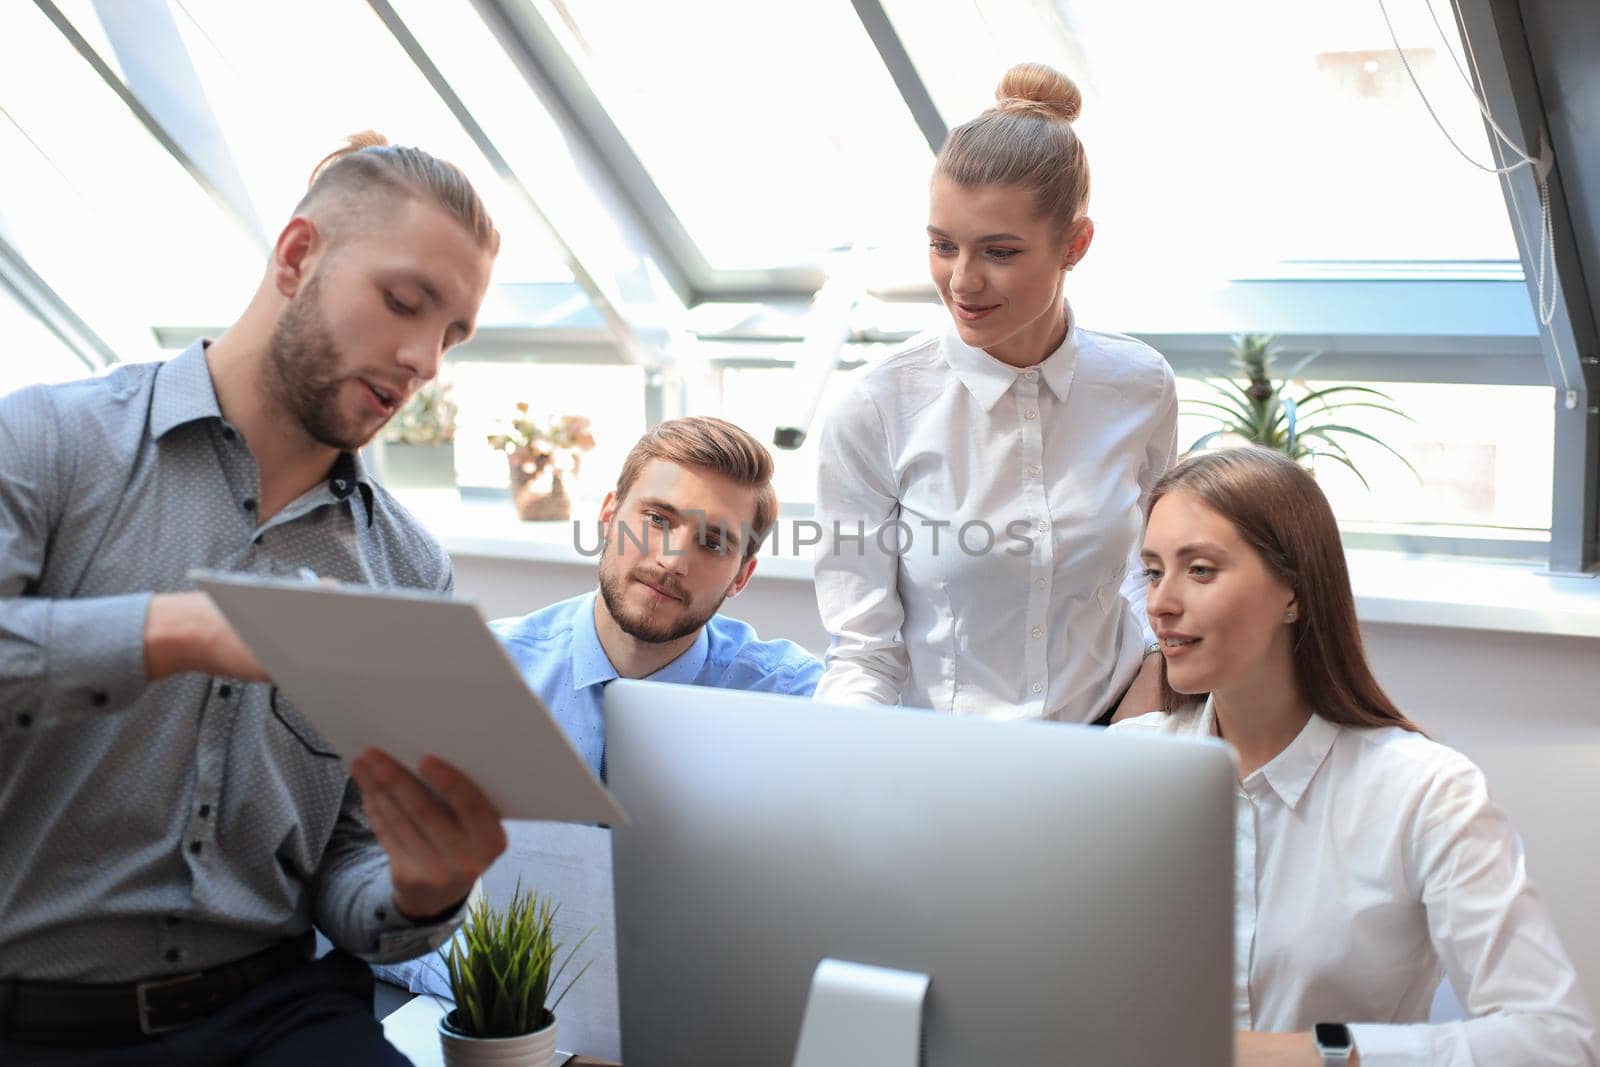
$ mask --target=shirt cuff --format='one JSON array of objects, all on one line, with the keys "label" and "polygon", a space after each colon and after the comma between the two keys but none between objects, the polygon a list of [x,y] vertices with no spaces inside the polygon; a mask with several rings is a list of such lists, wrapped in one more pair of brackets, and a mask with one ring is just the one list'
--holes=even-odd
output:
[{"label": "shirt cuff", "polygon": [[464,920],[468,910],[481,894],[481,881],[476,883],[464,901],[448,915],[428,923],[418,923],[404,916],[394,903],[392,885],[386,871],[384,877],[375,881],[366,902],[369,939],[368,962],[391,962],[409,959],[428,953],[449,941]]},{"label": "shirt cuff", "polygon": [[47,668],[51,688],[62,698],[55,704],[65,709],[104,710],[125,707],[133,703],[148,685],[144,634],[152,593],[139,593],[120,596],[54,600],[51,604]]},{"label": "shirt cuff", "polygon": [[1349,1028],[1355,1048],[1359,1054],[1362,1067],[1417,1067],[1430,1063],[1430,1028],[1425,1025],[1410,1025],[1350,1024]]}]

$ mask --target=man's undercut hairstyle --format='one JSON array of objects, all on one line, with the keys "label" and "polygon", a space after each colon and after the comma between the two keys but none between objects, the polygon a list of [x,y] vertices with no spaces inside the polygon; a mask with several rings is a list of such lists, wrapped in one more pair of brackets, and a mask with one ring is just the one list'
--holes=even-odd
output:
[{"label": "man's undercut hairstyle", "polygon": [[618,502],[624,500],[647,464],[657,459],[690,469],[717,474],[756,492],[756,510],[742,551],[746,560],[754,556],[777,518],[778,501],[771,483],[775,466],[770,452],[753,436],[732,423],[710,416],[693,416],[664,421],[647,431],[630,451],[623,464],[615,491]]},{"label": "man's undercut hairstyle", "polygon": [[295,209],[295,214],[311,214],[335,238],[367,224],[373,203],[385,196],[400,199],[416,197],[433,203],[451,215],[491,256],[498,253],[501,240],[488,212],[468,178],[458,167],[416,147],[392,145],[379,133],[369,130],[349,136],[346,145],[321,160],[311,174],[308,190]]}]

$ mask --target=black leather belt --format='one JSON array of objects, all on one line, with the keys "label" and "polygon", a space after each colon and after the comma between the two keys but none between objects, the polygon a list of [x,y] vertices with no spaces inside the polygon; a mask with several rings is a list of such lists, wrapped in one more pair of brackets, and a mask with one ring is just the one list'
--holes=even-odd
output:
[{"label": "black leather belt", "polygon": [[313,958],[315,935],[309,931],[249,956],[196,973],[118,984],[93,984],[12,980],[0,981],[0,1035],[19,1042],[96,1044],[135,1040],[176,1030],[214,1014],[251,990]]}]

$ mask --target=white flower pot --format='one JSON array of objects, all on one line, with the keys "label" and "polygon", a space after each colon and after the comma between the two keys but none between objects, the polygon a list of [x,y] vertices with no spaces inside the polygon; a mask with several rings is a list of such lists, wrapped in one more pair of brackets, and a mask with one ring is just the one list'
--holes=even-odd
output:
[{"label": "white flower pot", "polygon": [[557,1021],[552,1015],[550,1023],[543,1029],[515,1037],[483,1038],[465,1036],[455,1031],[449,1024],[450,1013],[439,1018],[438,1028],[446,1067],[479,1067],[484,1064],[499,1067],[551,1067],[555,1058]]}]

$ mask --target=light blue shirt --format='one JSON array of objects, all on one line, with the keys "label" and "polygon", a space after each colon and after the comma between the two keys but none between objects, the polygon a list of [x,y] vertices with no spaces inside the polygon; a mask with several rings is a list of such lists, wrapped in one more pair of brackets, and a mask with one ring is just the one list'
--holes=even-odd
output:
[{"label": "light blue shirt", "polygon": [[[489,624],[521,671],[528,686],[543,700],[594,773],[602,775],[605,745],[602,694],[605,684],[620,677],[600,643],[594,620],[596,592],[556,603],[526,616],[496,620]],[[811,696],[822,674],[822,662],[789,640],[762,641],[748,623],[718,614],[713,616],[686,651],[645,680],[804,696]]]},{"label": "light blue shirt", "polygon": [[[595,592],[553,604],[526,616],[495,620],[489,625],[507,649],[531,690],[543,700],[592,770],[603,778],[605,744],[602,694],[605,685],[620,676],[603,649],[594,623]],[[686,651],[646,680],[805,696],[811,696],[824,670],[819,660],[788,640],[760,641],[751,625],[715,614]],[[436,954],[394,965],[374,966],[377,977],[418,993],[450,994],[449,981]]]}]

